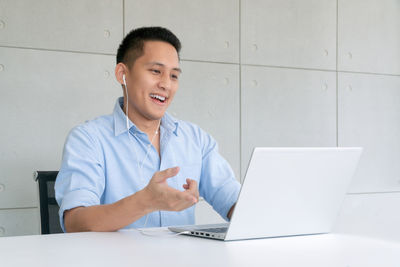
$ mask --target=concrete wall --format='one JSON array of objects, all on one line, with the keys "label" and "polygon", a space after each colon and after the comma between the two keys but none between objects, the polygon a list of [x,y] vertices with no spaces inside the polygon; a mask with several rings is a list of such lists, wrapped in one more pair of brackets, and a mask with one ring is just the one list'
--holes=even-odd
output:
[{"label": "concrete wall", "polygon": [[[170,111],[177,117],[195,122],[213,135],[219,143],[221,152],[231,164],[238,178],[242,179],[253,146],[364,146],[364,153],[337,225],[337,231],[364,234],[387,238],[400,237],[396,228],[400,221],[398,209],[400,201],[400,2],[396,0],[218,0],[171,1],[119,0],[37,0],[0,0],[0,149],[0,235],[39,234],[38,192],[31,173],[36,170],[55,170],[59,168],[63,144],[68,131],[77,124],[100,115],[111,113],[116,98],[123,92],[114,78],[115,55],[119,42],[128,31],[139,26],[160,25],[170,28],[182,41],[182,76],[179,90]],[[197,222],[215,222],[221,219],[202,201],[198,206]],[[376,225],[385,224],[384,231]]]}]

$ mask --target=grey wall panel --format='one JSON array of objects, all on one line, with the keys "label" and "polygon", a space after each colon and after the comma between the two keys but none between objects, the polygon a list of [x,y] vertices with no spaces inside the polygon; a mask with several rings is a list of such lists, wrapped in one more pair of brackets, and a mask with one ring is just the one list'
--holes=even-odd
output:
[{"label": "grey wall panel", "polygon": [[60,165],[63,146],[67,134],[72,127],[98,115],[111,113],[116,97],[122,94],[122,89],[115,81],[113,73],[115,63],[113,56],[92,55],[77,53],[55,52],[32,50],[26,49],[0,48],[0,64],[4,66],[0,74],[0,120],[3,126],[0,136],[0,184],[4,184],[4,189],[0,194],[0,208],[19,207],[33,207],[37,205],[36,187],[32,177],[33,170],[57,170]]},{"label": "grey wall panel", "polygon": [[391,76],[356,74],[339,73],[339,81],[338,85],[339,91],[339,130],[338,134],[340,146],[360,146],[364,147],[364,152],[361,159],[358,170],[354,178],[350,191],[353,192],[371,192],[400,191],[400,88],[400,76]]},{"label": "grey wall panel", "polygon": [[241,3],[241,35],[242,62],[246,64],[255,64],[273,66],[283,66],[309,68],[326,69],[334,70],[336,67],[336,0],[309,0],[297,1],[285,0],[281,1],[271,0],[243,0]]},{"label": "grey wall panel", "polygon": [[31,208],[29,209],[14,209],[0,210],[0,237],[4,236],[27,235],[32,235],[40,233],[40,221],[39,210],[36,208]]},{"label": "grey wall panel", "polygon": [[400,1],[396,0],[338,0],[338,70],[378,73],[400,74]]},{"label": "grey wall panel", "polygon": [[217,1],[209,0],[196,0],[192,1],[180,0],[172,0],[168,1],[160,0],[153,1],[139,0],[125,0],[125,29],[128,33],[132,28],[143,26],[163,26],[168,28],[176,34],[181,41],[183,46],[181,57],[184,59],[239,63],[239,0],[221,0]]},{"label": "grey wall panel", "polygon": [[336,146],[336,76],[334,72],[312,71],[287,69],[244,66],[242,70],[242,89],[241,100],[242,106],[241,110],[242,126],[242,175],[244,175],[253,148],[257,146]]},{"label": "grey wall panel", "polygon": [[0,0],[0,45],[11,46],[63,50],[108,53],[115,54],[117,47],[123,36],[122,29],[122,0],[92,0],[74,1],[52,0],[31,1],[29,0]]},{"label": "grey wall panel", "polygon": [[380,194],[354,194],[347,195],[342,207],[340,214],[334,228],[335,232],[358,235],[390,240],[398,242],[400,241],[400,233],[399,229],[400,221],[400,214],[397,209],[400,205],[400,193],[382,193]]},{"label": "grey wall panel", "polygon": [[190,62],[184,61],[181,65],[183,72],[180,79],[180,87],[169,110],[174,117],[196,123],[215,138],[219,145],[220,152],[228,161],[231,165],[238,179],[240,171],[239,126],[239,65],[210,63]]}]

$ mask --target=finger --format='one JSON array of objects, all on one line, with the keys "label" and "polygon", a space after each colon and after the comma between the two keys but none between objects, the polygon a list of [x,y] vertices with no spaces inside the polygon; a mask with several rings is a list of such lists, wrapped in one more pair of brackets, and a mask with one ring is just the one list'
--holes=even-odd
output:
[{"label": "finger", "polygon": [[185,189],[189,189],[190,186],[189,186],[191,179],[187,178],[186,180],[186,184],[183,185],[184,190]]},{"label": "finger", "polygon": [[186,191],[184,192],[178,191],[176,192],[175,193],[175,198],[179,200],[178,201],[180,206],[184,206],[189,207],[196,203],[197,201],[195,197]]},{"label": "finger", "polygon": [[188,188],[186,192],[187,192],[193,196],[195,197],[196,204],[198,202],[199,194],[198,190],[197,181],[191,179],[187,179],[188,184]]},{"label": "finger", "polygon": [[189,188],[189,190],[196,189],[197,189],[197,182],[196,180],[188,179],[187,180],[187,184]]},{"label": "finger", "polygon": [[162,171],[156,172],[154,176],[153,176],[155,181],[159,182],[163,182],[167,179],[173,177],[177,175],[179,171],[179,167],[172,167],[174,168],[169,168]]}]

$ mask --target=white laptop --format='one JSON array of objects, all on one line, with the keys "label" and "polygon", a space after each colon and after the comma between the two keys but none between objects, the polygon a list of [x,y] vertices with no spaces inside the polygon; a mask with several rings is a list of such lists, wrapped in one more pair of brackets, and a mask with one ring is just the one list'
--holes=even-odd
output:
[{"label": "white laptop", "polygon": [[259,147],[254,149],[230,223],[207,225],[200,225],[169,227],[172,232],[184,232],[184,234],[227,241],[236,240],[326,233],[330,232],[337,217],[356,168],[363,148],[330,147],[326,148],[265,148]]}]

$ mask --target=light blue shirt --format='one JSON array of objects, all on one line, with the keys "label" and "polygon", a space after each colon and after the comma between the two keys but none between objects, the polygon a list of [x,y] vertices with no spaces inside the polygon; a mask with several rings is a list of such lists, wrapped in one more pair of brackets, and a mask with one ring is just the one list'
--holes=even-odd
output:
[{"label": "light blue shirt", "polygon": [[[197,126],[191,123],[175,119],[167,113],[162,117],[160,128],[160,157],[156,149],[150,145],[150,139],[130,121],[129,137],[126,125],[126,116],[122,109],[123,98],[119,98],[111,115],[103,116],[73,128],[65,143],[61,168],[55,184],[55,192],[57,201],[60,207],[59,214],[62,228],[65,232],[63,217],[64,211],[79,206],[88,206],[113,203],[134,193],[144,188],[155,172],[179,165],[180,171],[176,176],[167,180],[169,186],[183,191],[182,185],[186,183],[186,178],[197,180],[200,195],[226,220],[228,211],[237,200],[240,187],[229,164],[218,152],[218,147],[216,142],[212,137]],[[149,214],[146,227],[195,224],[195,206],[179,212],[157,211]],[[124,228],[139,228],[145,225],[145,216]],[[141,169],[140,166],[148,148],[148,154]]]}]

